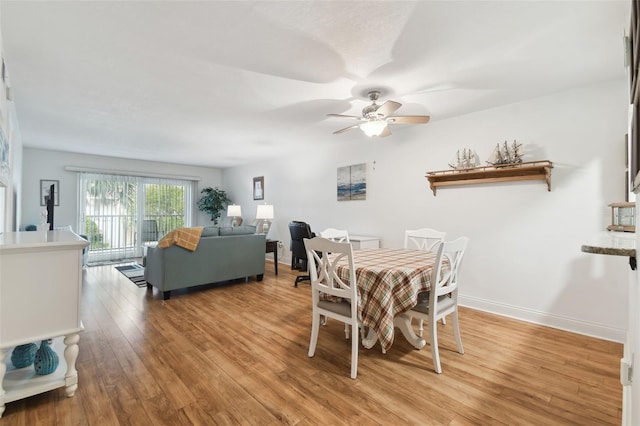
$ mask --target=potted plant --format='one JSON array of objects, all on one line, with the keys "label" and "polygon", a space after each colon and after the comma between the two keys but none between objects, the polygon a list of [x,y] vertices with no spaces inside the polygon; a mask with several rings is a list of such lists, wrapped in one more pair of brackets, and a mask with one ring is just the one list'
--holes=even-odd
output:
[{"label": "potted plant", "polygon": [[232,201],[227,196],[225,191],[218,188],[205,187],[201,191],[202,197],[197,202],[197,207],[202,211],[210,215],[212,222],[213,220],[216,225],[221,214],[220,212],[224,210],[227,204]]}]

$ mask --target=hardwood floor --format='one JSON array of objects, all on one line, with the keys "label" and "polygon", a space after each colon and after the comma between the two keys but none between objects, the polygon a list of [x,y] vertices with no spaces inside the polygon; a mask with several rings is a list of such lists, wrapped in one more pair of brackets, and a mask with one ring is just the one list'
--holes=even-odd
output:
[{"label": "hardwood floor", "polygon": [[0,425],[122,425],[311,424],[530,425],[620,425],[622,394],[618,376],[622,345],[462,308],[459,321],[466,354],[458,355],[450,326],[439,324],[440,350],[443,374],[434,373],[429,346],[419,351],[412,348],[398,332],[392,348],[383,356],[378,343],[372,350],[360,349],[357,380],[350,379],[350,341],[344,339],[343,324],[333,321],[321,329],[315,358],[307,358],[310,329],[310,294],[308,282],[293,288],[294,277],[284,265],[277,278],[273,273],[273,264],[268,262],[264,280],[172,293],[171,300],[163,301],[160,293],[138,288],[111,266],[92,267],[84,271],[82,316],[86,330],[81,336],[78,363],[79,387],[74,398],[65,398],[63,388],[7,404]]}]

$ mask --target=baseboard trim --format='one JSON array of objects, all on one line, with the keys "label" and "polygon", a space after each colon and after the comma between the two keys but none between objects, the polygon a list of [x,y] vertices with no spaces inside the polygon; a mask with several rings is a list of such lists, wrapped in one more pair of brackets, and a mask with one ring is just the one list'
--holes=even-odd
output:
[{"label": "baseboard trim", "polygon": [[474,297],[459,295],[458,304],[462,306],[494,314],[558,329],[614,342],[623,343],[626,339],[626,331],[622,329],[605,326],[601,324],[592,323],[552,314],[545,312],[533,310]]}]

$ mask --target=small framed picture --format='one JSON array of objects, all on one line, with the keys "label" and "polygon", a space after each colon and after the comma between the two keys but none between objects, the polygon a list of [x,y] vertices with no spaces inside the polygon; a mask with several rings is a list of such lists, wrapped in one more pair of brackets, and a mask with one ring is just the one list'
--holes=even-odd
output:
[{"label": "small framed picture", "polygon": [[46,197],[50,196],[51,185],[54,185],[54,195],[53,193],[54,201],[54,205],[59,207],[59,180],[40,180],[40,205],[45,207],[46,203]]},{"label": "small framed picture", "polygon": [[264,178],[262,175],[261,177],[257,177],[253,178],[253,199],[256,200],[263,200],[264,198]]}]

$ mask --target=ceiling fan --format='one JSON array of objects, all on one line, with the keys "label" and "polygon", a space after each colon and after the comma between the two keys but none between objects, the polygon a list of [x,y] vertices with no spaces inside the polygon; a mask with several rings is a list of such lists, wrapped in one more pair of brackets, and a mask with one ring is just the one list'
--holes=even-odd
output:
[{"label": "ceiling fan", "polygon": [[428,122],[431,117],[422,115],[404,116],[389,116],[403,105],[394,101],[387,101],[380,105],[376,103],[380,96],[381,92],[377,90],[368,91],[368,97],[373,103],[362,109],[362,117],[338,114],[326,114],[329,116],[334,117],[354,119],[360,122],[360,123],[335,131],[334,134],[342,133],[352,129],[359,128],[369,137],[377,136],[382,137],[390,136],[391,132],[388,126],[390,124],[423,124]]}]

